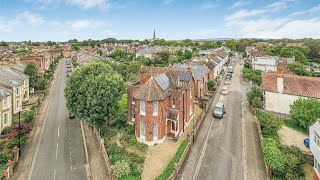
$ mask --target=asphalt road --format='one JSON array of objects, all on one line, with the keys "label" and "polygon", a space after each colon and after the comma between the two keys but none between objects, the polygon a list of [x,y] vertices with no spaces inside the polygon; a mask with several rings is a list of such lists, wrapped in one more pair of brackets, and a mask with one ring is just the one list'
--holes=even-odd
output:
[{"label": "asphalt road", "polygon": [[[208,113],[205,118],[200,130],[183,167],[178,176],[178,179],[185,180],[193,179],[206,180],[220,180],[245,179],[244,176],[243,143],[243,127],[241,105],[242,101],[240,81],[241,65],[236,63],[231,85],[229,87],[229,94],[225,97],[219,97],[220,93],[217,94]],[[215,105],[219,100],[223,99],[225,101],[226,113],[223,119],[216,119],[212,117],[212,112]],[[218,89],[218,93],[224,85],[222,84]]]},{"label": "asphalt road", "polygon": [[58,67],[56,80],[52,96],[45,121],[43,133],[39,148],[36,152],[35,156],[36,156],[30,176],[32,180],[62,180],[66,179],[71,180],[83,180],[87,179],[86,170],[86,161],[82,136],[80,125],[80,122],[74,119],[70,120],[68,117],[68,112],[66,106],[66,101],[64,95],[64,90],[67,78],[66,75],[66,60],[62,59]]}]

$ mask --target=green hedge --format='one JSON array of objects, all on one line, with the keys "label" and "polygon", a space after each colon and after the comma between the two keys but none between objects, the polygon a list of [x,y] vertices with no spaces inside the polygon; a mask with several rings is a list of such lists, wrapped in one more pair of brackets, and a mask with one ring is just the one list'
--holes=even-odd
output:
[{"label": "green hedge", "polygon": [[167,180],[168,176],[169,178],[170,176],[174,171],[174,165],[179,162],[188,144],[188,142],[189,141],[186,140],[182,141],[176,153],[173,158],[168,165],[164,172],[155,179],[158,180]]},{"label": "green hedge", "polygon": [[284,123],[286,126],[298,131],[306,135],[309,135],[309,133],[308,129],[306,129],[295,124],[294,120],[289,119],[285,119],[284,122]]}]

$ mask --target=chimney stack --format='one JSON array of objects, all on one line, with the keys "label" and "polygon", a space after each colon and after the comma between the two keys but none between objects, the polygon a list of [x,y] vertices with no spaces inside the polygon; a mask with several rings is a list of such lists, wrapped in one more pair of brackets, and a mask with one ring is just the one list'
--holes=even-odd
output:
[{"label": "chimney stack", "polygon": [[277,72],[277,91],[280,93],[284,92],[283,91],[284,86],[283,83],[283,74],[282,67],[278,67]]}]

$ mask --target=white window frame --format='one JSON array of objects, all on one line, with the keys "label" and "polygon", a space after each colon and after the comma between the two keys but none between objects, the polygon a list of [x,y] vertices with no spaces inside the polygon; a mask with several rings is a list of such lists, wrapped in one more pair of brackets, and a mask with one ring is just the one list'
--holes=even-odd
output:
[{"label": "white window frame", "polygon": [[140,115],[146,116],[146,102],[141,100],[140,103]]},{"label": "white window frame", "polygon": [[132,104],[135,104],[135,101],[133,95],[132,98]]},{"label": "white window frame", "polygon": [[192,115],[193,111],[193,106],[194,105],[190,104],[190,117]]},{"label": "white window frame", "polygon": [[[320,138],[318,134],[314,131],[314,140],[315,144],[319,147],[317,148],[320,148]],[[320,172],[319,171],[319,173],[320,173]]]},{"label": "white window frame", "polygon": [[132,114],[132,121],[135,121],[135,115],[136,117],[135,108],[132,108],[131,112]]},{"label": "white window frame", "polygon": [[158,101],[153,101],[153,116],[158,116]]},{"label": "white window frame", "polygon": [[175,108],[176,102],[175,103],[175,98],[173,96],[172,101],[172,108]]},{"label": "white window frame", "polygon": [[20,93],[19,88],[20,87],[17,87],[16,92],[17,95],[19,95],[19,91]]},{"label": "white window frame", "polygon": [[140,139],[146,140],[146,123],[144,121],[140,121]]},{"label": "white window frame", "polygon": [[16,109],[19,109],[20,107],[20,100],[18,98],[16,101]]},{"label": "white window frame", "polygon": [[3,116],[3,121],[4,125],[8,125],[9,123],[9,114],[8,113],[4,113]]},{"label": "white window frame", "polygon": [[8,108],[9,106],[9,97],[4,97],[3,100],[3,106],[4,108]]},{"label": "white window frame", "polygon": [[156,122],[157,123],[153,123],[153,138],[154,142],[156,140],[158,140],[158,133],[159,131],[158,130],[159,126],[158,128],[158,123]]}]

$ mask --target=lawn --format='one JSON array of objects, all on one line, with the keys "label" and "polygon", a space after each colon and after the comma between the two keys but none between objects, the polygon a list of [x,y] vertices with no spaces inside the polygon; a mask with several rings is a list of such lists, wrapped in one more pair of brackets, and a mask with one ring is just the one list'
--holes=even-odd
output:
[{"label": "lawn", "polygon": [[119,101],[119,112],[123,112],[128,109],[128,105],[127,100],[128,96],[127,98],[127,94],[123,94],[120,100]]}]

